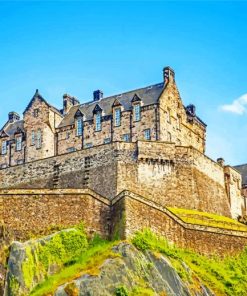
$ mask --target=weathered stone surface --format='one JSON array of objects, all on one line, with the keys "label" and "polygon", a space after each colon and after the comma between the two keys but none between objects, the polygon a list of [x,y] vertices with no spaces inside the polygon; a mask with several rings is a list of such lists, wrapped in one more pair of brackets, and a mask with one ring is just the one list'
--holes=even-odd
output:
[{"label": "weathered stone surface", "polygon": [[[83,296],[106,296],[115,295],[116,288],[120,286],[124,286],[130,290],[138,286],[145,286],[151,289],[155,295],[162,295],[161,292],[168,296],[185,296],[194,295],[194,291],[190,290],[188,286],[183,282],[168,259],[162,256],[157,257],[149,251],[144,254],[139,251],[132,246],[126,243],[122,243],[113,249],[114,252],[118,253],[121,257],[106,260],[100,268],[100,274],[97,276],[93,276],[86,274],[73,282],[78,290],[78,295]],[[213,296],[213,293],[201,284],[201,291],[196,292],[198,296]],[[65,291],[67,284],[57,289],[55,296],[69,296]]]}]

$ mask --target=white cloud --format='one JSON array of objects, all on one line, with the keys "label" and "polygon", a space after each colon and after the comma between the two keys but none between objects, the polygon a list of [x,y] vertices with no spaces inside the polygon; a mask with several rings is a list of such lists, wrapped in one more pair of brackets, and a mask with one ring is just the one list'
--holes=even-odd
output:
[{"label": "white cloud", "polygon": [[242,114],[247,113],[247,94],[245,94],[240,97],[232,102],[231,104],[227,104],[220,106],[220,110],[227,112],[236,113],[234,114],[240,115],[244,115]]}]

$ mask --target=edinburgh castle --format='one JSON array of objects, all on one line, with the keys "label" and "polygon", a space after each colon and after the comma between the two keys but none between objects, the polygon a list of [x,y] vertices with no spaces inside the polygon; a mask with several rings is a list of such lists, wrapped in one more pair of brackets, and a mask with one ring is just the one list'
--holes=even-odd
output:
[{"label": "edinburgh castle", "polygon": [[80,104],[78,99],[67,94],[63,95],[63,108],[60,110],[50,105],[37,90],[23,113],[23,119],[15,112],[10,112],[8,120],[0,131],[0,219],[5,227],[11,230],[17,239],[24,239],[27,233],[35,233],[54,224],[73,225],[82,221],[86,221],[88,233],[98,232],[106,237],[112,237],[117,233],[124,238],[133,234],[136,230],[147,227],[186,248],[192,248],[203,253],[220,252],[232,253],[242,250],[247,243],[247,233],[241,230],[223,229],[205,225],[187,223],[172,212],[172,208],[185,209],[215,214],[235,219],[246,214],[246,202],[241,190],[242,180],[240,173],[234,168],[224,164],[224,160],[220,158],[216,162],[205,155],[206,137],[206,125],[198,115],[194,104],[184,107],[175,80],[175,73],[169,66],[163,69],[163,82],[109,97],[104,97],[101,90],[94,91],[91,102]]}]

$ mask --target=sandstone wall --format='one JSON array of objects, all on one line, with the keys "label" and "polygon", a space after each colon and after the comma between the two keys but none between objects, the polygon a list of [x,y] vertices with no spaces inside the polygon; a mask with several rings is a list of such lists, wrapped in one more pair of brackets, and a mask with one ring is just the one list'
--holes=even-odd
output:
[{"label": "sandstone wall", "polygon": [[247,232],[237,231],[198,225],[186,224],[168,210],[149,200],[130,192],[123,192],[118,198],[118,202],[123,198],[122,205],[124,205],[125,219],[125,237],[131,237],[137,230],[141,230],[146,227],[150,228],[156,233],[165,237],[170,241],[181,247],[195,250],[203,254],[211,254],[215,253],[221,256],[224,256],[228,254],[235,254],[243,250],[247,245]]},{"label": "sandstone wall", "polygon": [[68,228],[81,222],[84,220],[88,233],[98,233],[108,238],[110,226],[110,204],[108,200],[89,190],[83,190],[65,189],[63,190],[0,190],[0,215],[1,225],[10,230],[14,235],[15,239],[20,240],[28,239],[32,235],[38,235],[44,233],[52,227],[60,226]]}]

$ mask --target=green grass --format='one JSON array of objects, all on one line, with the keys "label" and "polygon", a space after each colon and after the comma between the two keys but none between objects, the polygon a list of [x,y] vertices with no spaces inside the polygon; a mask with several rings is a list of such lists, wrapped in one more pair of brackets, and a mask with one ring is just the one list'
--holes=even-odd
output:
[{"label": "green grass", "polygon": [[183,221],[187,223],[199,225],[204,225],[213,227],[217,227],[230,230],[234,230],[247,232],[247,226],[233,219],[227,217],[214,214],[210,213],[203,212],[195,210],[184,209],[178,208],[170,208],[169,206],[168,210],[169,210]]},{"label": "green grass", "polygon": [[[156,235],[147,229],[138,233],[133,237],[132,242],[137,248],[143,251],[146,250],[151,250],[159,254],[163,254],[169,258],[179,274],[183,280],[188,282],[189,285],[195,289],[199,289],[198,279],[210,288],[218,296],[224,295],[235,296],[242,296],[247,295],[247,248],[240,255],[233,257],[227,257],[223,259],[216,257],[209,257],[201,255],[189,250],[181,249],[169,243],[162,237]],[[192,273],[187,272],[182,261],[188,266]]]},{"label": "green grass", "polygon": [[111,242],[98,238],[94,238],[90,243],[88,249],[81,254],[74,262],[67,266],[65,265],[61,271],[51,276],[48,276],[46,280],[38,285],[31,291],[30,295],[35,296],[53,295],[54,292],[59,286],[69,282],[74,279],[79,278],[82,274],[87,273],[93,275],[97,275],[99,272],[99,267],[106,259],[111,257],[113,258],[118,255],[111,251],[112,247],[117,243],[115,242]]}]

